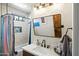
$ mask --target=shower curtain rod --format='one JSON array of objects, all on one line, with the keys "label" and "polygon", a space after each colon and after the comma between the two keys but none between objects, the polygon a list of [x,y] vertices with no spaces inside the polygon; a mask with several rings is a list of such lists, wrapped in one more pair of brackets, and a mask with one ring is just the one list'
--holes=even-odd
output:
[{"label": "shower curtain rod", "polygon": [[[10,15],[17,16],[19,15],[7,13],[1,16]],[[30,18],[26,18],[25,16],[20,16],[18,17],[23,17],[27,19],[31,19]]]}]

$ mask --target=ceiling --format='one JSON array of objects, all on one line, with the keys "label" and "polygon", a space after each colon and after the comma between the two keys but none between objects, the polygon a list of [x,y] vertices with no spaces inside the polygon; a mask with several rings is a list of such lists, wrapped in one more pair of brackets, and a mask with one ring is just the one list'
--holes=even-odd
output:
[{"label": "ceiling", "polygon": [[12,7],[13,7],[22,11],[28,14],[30,14],[33,8],[32,7],[33,4],[31,3],[10,3],[9,6]]},{"label": "ceiling", "polygon": [[25,13],[29,15],[33,10],[33,8],[36,8],[40,6],[45,7],[50,6],[48,5],[52,3],[9,3],[9,6],[12,7],[16,8],[16,9],[20,10]]}]

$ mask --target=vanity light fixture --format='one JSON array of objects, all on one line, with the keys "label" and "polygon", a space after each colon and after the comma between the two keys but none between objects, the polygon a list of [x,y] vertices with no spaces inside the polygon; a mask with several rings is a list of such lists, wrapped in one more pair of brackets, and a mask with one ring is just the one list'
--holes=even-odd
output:
[{"label": "vanity light fixture", "polygon": [[53,5],[53,3],[36,3],[35,5],[34,3],[34,8],[38,9],[43,8],[45,8]]}]

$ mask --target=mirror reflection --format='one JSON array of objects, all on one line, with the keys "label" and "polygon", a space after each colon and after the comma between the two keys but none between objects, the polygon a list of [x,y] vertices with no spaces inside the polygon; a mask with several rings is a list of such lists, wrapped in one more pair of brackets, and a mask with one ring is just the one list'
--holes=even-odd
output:
[{"label": "mirror reflection", "polygon": [[56,14],[54,15],[53,15],[42,17],[37,18],[33,19],[33,24],[34,30],[34,34],[38,36],[42,36],[53,37],[59,37],[59,39],[62,35],[61,31],[62,33],[61,28],[61,14]]}]

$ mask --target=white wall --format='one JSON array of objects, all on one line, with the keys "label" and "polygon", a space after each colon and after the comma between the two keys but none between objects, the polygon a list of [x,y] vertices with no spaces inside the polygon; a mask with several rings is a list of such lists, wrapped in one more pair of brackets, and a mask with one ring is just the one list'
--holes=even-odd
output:
[{"label": "white wall", "polygon": [[[45,9],[46,8],[42,9],[44,8],[38,10],[34,9],[33,13],[31,15],[32,18],[35,18],[43,16],[52,15],[57,14],[61,14],[61,24],[65,26],[64,27],[62,30],[62,37],[66,32],[67,28],[72,27],[72,7],[73,7],[71,3],[65,3],[63,4],[56,4],[53,6],[49,7]],[[32,43],[36,43],[36,40],[39,39],[40,41],[41,42],[44,38],[47,42],[47,44],[50,44],[52,46],[58,45],[57,44],[61,38],[54,38],[48,37],[36,36],[34,35],[33,28],[32,29]],[[72,30],[69,30],[68,34],[71,38],[72,36]]]},{"label": "white wall", "polygon": [[74,10],[73,17],[73,27],[74,25],[73,31],[74,35],[73,33],[73,55],[75,56],[79,56],[79,3],[74,3],[73,8],[74,6],[73,12]]},{"label": "white wall", "polygon": [[[21,26],[22,28],[22,33],[15,33],[15,47],[21,46],[22,45],[28,43],[28,26],[27,22],[28,24],[27,20],[27,18],[25,22],[17,21],[14,22],[14,26]],[[9,5],[8,6],[8,13],[13,14],[20,16],[24,16],[27,17],[29,15],[27,14],[26,13],[21,11],[21,10],[16,9],[18,8],[14,8]],[[2,4],[2,15],[6,14],[7,13],[6,10],[6,4]],[[0,7],[0,11],[1,13],[1,9]],[[1,5],[0,4],[0,6],[1,6]]]}]

